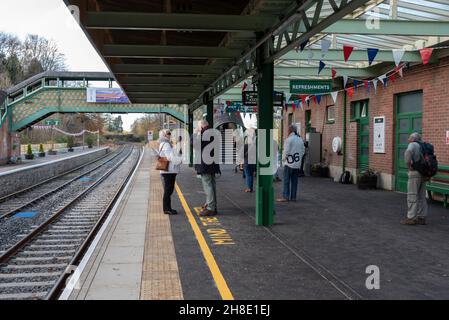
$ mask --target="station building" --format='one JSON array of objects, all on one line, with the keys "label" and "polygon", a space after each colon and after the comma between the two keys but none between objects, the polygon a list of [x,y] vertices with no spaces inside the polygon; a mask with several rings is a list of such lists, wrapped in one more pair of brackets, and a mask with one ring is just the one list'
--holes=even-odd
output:
[{"label": "station building", "polygon": [[[439,163],[445,165],[449,164],[449,142],[447,137],[449,129],[449,95],[448,91],[449,77],[449,58],[445,57],[427,65],[420,64],[404,68],[402,77],[397,76],[394,82],[387,82],[386,87],[379,81],[376,91],[371,85],[369,92],[362,84],[355,90],[352,97],[347,96],[346,108],[344,102],[344,93],[340,92],[335,103],[330,95],[324,95],[319,104],[313,101],[300,108],[288,108],[284,117],[286,124],[298,123],[303,137],[313,130],[322,134],[321,152],[322,162],[328,165],[331,177],[338,181],[344,169],[350,171],[354,182],[361,171],[369,168],[379,173],[378,187],[388,190],[407,191],[407,170],[403,161],[404,152],[408,145],[407,138],[413,132],[421,132],[424,140],[433,144]],[[374,153],[374,122],[376,117],[385,117],[384,153]],[[336,137],[341,139],[345,150],[334,153],[332,143]],[[346,110],[346,119],[344,119],[344,110]]]}]

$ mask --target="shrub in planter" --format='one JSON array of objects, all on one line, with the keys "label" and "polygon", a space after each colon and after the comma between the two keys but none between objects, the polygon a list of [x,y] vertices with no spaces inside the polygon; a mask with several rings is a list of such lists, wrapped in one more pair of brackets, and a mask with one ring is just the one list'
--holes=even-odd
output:
[{"label": "shrub in planter", "polygon": [[43,144],[40,144],[39,149],[39,157],[45,157],[46,154],[45,153],[43,146]]},{"label": "shrub in planter", "polygon": [[32,160],[34,159],[34,155],[32,149],[31,144],[28,144],[27,149],[27,153],[25,154],[25,158],[28,160]]},{"label": "shrub in planter", "polygon": [[377,173],[372,170],[373,169],[368,169],[368,170],[361,172],[357,177],[357,185],[359,189],[376,189],[377,187],[377,177],[378,179]]},{"label": "shrub in planter", "polygon": [[93,148],[94,140],[95,139],[91,136],[89,136],[86,138],[86,142],[88,146],[88,148]]},{"label": "shrub in planter", "polygon": [[72,136],[68,136],[70,137],[67,137],[67,143],[68,151],[70,152],[74,152],[74,148],[73,150],[74,144],[74,138]]}]

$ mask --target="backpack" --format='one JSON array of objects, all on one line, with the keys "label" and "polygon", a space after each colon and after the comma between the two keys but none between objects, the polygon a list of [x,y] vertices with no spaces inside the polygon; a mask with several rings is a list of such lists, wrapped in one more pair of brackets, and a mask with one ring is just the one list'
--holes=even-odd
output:
[{"label": "backpack", "polygon": [[351,175],[349,171],[345,171],[344,174],[343,172],[340,178],[340,183],[345,184],[350,184],[351,182]]},{"label": "backpack", "polygon": [[438,169],[438,162],[436,157],[434,153],[434,147],[432,144],[424,142],[417,142],[420,146],[420,150],[421,154],[419,162],[414,162],[412,167],[422,175],[428,178],[433,177],[437,173]]}]

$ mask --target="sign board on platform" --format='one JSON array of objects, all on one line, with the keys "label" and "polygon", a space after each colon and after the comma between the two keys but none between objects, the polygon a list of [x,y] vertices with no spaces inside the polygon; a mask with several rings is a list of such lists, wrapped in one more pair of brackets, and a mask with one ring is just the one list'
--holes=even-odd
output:
[{"label": "sign board on platform", "polygon": [[149,142],[154,140],[154,134],[152,130],[149,130],[147,133],[147,137]]},{"label": "sign board on platform", "polygon": [[332,90],[332,80],[290,80],[290,93],[301,94],[319,94],[330,93]]},{"label": "sign board on platform", "polygon": [[[256,91],[243,91],[242,94],[242,101],[244,106],[257,106],[258,104],[258,92]],[[273,106],[278,107],[283,107],[284,105],[284,92],[274,91],[273,102]]]},{"label": "sign board on platform", "polygon": [[44,121],[45,125],[48,126],[58,126],[60,124],[60,120],[58,119],[48,119]]},{"label": "sign board on platform", "polygon": [[374,132],[373,141],[373,152],[376,153],[385,153],[385,118],[386,117],[383,116],[379,117],[374,117],[374,125],[373,134]]}]

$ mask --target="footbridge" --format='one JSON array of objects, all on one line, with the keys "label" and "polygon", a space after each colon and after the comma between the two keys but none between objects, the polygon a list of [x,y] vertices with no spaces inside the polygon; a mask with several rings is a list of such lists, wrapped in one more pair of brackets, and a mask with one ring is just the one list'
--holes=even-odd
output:
[{"label": "footbridge", "polygon": [[165,113],[184,123],[186,122],[187,109],[184,105],[133,103],[111,103],[107,102],[99,103],[88,102],[86,89],[98,84],[112,88],[115,82],[114,78],[111,73],[93,72],[44,72],[29,79],[6,91],[6,97],[1,108],[1,119],[0,126],[7,125],[9,132],[17,132],[25,129],[55,113]]}]

